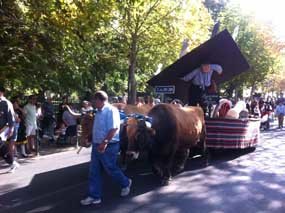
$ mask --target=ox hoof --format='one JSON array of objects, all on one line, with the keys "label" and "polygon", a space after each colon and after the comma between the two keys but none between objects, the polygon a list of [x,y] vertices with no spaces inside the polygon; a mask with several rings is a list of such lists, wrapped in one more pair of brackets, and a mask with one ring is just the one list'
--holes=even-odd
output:
[{"label": "ox hoof", "polygon": [[180,166],[182,167],[176,167],[173,169],[173,173],[176,174],[182,173],[184,170],[184,166]]},{"label": "ox hoof", "polygon": [[161,178],[162,178],[163,175],[161,170],[156,167],[153,166],[152,169],[153,174]]},{"label": "ox hoof", "polygon": [[166,186],[170,184],[171,178],[165,178],[167,179],[162,179],[161,181],[161,185],[164,186]]}]

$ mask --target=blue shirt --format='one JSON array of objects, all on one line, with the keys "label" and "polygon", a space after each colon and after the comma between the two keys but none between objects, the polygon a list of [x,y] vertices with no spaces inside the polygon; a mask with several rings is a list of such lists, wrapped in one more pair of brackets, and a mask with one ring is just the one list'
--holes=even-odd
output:
[{"label": "blue shirt", "polygon": [[211,78],[214,70],[220,74],[222,73],[222,68],[220,65],[214,64],[210,64],[210,68],[209,72],[205,72],[207,73],[202,72],[201,67],[197,68],[182,78],[182,80],[187,81],[188,81],[192,80],[193,84],[197,86],[202,86],[203,88],[207,87],[211,85]]},{"label": "blue shirt", "polygon": [[106,103],[101,110],[98,110],[95,116],[93,128],[92,133],[92,143],[95,144],[101,144],[111,129],[117,129],[116,133],[110,142],[110,143],[119,142],[120,121],[120,117],[118,109],[114,107],[108,103]]}]

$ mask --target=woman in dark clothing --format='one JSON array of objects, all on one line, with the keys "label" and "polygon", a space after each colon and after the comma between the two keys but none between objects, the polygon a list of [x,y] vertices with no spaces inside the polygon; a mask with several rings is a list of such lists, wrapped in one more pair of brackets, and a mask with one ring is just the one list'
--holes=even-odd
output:
[{"label": "woman in dark clothing", "polygon": [[20,102],[19,97],[14,97],[12,103],[13,101],[13,105],[14,109],[17,119],[18,123],[17,130],[16,145],[20,146],[21,154],[23,157],[27,157],[26,151],[25,147],[27,143],[26,134],[26,130],[24,116],[23,110],[20,106]]}]

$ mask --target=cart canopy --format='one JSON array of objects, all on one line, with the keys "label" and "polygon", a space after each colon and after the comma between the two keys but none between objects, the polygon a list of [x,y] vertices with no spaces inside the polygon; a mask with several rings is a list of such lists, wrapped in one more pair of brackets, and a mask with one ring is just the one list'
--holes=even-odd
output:
[{"label": "cart canopy", "polygon": [[222,66],[223,70],[222,75],[218,75],[214,74],[213,77],[217,84],[219,84],[230,80],[241,73],[248,70],[250,66],[230,34],[226,29],[215,36],[191,51],[166,68],[160,73],[149,80],[148,84],[154,87],[157,86],[167,86],[171,85],[175,86],[175,92],[172,96],[180,99],[185,102],[188,98],[188,91],[189,83],[184,81],[180,79],[206,61],[212,64],[218,64]]}]

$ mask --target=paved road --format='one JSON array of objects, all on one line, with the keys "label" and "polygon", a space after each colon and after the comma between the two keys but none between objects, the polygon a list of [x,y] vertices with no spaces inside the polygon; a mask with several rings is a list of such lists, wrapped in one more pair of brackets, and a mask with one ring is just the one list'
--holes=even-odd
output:
[{"label": "paved road", "polygon": [[210,166],[204,168],[198,158],[189,160],[186,171],[175,177],[169,186],[161,187],[144,162],[133,164],[127,173],[133,180],[133,186],[131,194],[128,198],[119,198],[120,189],[107,175],[104,179],[104,195],[103,202],[100,206],[83,207],[79,206],[79,200],[84,197],[87,189],[89,150],[85,150],[78,156],[74,150],[47,156],[32,160],[25,160],[21,162],[21,167],[13,174],[5,174],[7,167],[0,164],[0,212],[10,213],[27,212],[25,213],[54,212],[58,213],[77,212],[87,213],[92,212],[116,212],[120,213],[139,212],[159,212],[224,213],[260,213],[267,212],[274,213],[285,213],[285,130],[273,130],[262,134],[262,142],[253,153],[221,153],[215,156]]}]

